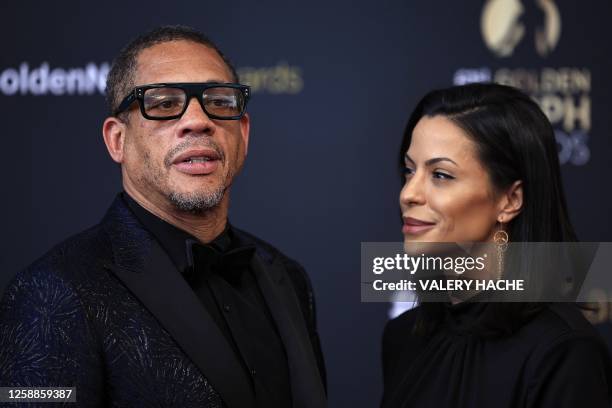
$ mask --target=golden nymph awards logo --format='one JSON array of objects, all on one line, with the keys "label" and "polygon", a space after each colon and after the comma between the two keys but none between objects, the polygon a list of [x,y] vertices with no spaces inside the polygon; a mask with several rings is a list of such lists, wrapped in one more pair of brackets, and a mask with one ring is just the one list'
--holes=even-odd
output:
[{"label": "golden nymph awards logo", "polygon": [[[499,57],[506,57],[511,56],[515,48],[523,39],[525,35],[525,27],[520,19],[524,12],[524,6],[520,0],[488,0],[485,5],[481,17],[481,30],[486,46]],[[534,42],[537,53],[544,57],[550,53],[556,46],[561,34],[561,19],[559,11],[553,0],[537,0],[536,3],[545,15],[543,25],[535,30]]]},{"label": "golden nymph awards logo", "polygon": [[[531,95],[540,105],[554,127],[559,149],[559,159],[562,164],[584,165],[590,160],[590,150],[588,146],[589,133],[591,128],[591,70],[587,67],[551,66],[543,61],[560,46],[562,20],[560,10],[553,0],[531,0],[543,14],[543,18],[533,32],[533,36],[530,41],[539,56],[531,67],[509,67],[493,68],[489,67],[469,68],[459,68],[454,75],[453,82],[457,85],[473,82],[495,82],[516,87]],[[526,12],[525,5],[530,0],[486,0],[480,17],[480,27],[484,44],[495,57],[503,61],[513,62],[513,53],[518,45],[529,40],[528,32],[522,19]]]}]

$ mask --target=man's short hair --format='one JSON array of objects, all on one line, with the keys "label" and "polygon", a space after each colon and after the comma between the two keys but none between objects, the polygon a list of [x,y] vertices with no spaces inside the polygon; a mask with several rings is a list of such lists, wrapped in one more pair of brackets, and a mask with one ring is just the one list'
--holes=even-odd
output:
[{"label": "man's short hair", "polygon": [[164,25],[156,28],[135,38],[122,49],[116,57],[113,62],[107,78],[106,89],[106,99],[110,115],[114,115],[119,105],[128,92],[135,86],[134,82],[137,66],[137,60],[140,53],[144,50],[156,45],[167,42],[176,41],[190,41],[204,45],[216,51],[227,66],[232,76],[233,82],[239,82],[239,78],[233,65],[229,60],[210,39],[201,32],[190,27],[178,25]]}]

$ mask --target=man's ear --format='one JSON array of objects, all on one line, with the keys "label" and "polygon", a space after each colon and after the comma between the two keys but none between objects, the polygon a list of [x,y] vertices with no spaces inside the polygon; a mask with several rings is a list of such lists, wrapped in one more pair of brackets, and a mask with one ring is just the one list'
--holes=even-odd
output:
[{"label": "man's ear", "polygon": [[250,116],[246,112],[243,117],[240,120],[240,124],[241,136],[243,140],[245,148],[245,156],[247,155],[248,149],[249,136],[250,128]]},{"label": "man's ear", "polygon": [[498,215],[498,221],[502,223],[507,223],[517,216],[521,211],[523,204],[523,184],[521,180],[517,180],[504,192],[500,202],[500,211]]},{"label": "man's ear", "polygon": [[105,144],[110,155],[113,160],[118,163],[123,163],[126,124],[115,117],[108,117],[103,124],[102,131]]}]

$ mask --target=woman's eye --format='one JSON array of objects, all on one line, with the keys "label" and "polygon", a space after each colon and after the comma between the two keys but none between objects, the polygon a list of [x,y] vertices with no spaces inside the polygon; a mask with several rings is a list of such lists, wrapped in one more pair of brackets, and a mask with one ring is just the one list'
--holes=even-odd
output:
[{"label": "woman's eye", "polygon": [[410,176],[414,174],[414,170],[410,168],[406,167],[403,171],[405,176],[406,177]]},{"label": "woman's eye", "polygon": [[433,177],[437,179],[450,180],[456,178],[446,173],[438,171],[434,171],[433,173]]}]

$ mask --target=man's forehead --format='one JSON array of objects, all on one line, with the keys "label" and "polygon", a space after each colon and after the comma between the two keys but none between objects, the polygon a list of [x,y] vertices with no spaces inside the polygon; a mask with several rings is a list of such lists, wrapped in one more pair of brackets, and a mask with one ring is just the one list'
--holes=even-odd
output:
[{"label": "man's forehead", "polygon": [[211,81],[232,82],[232,76],[229,69],[223,60],[214,49],[205,45],[189,41],[172,41],[154,45],[144,50],[138,55],[135,79],[136,85],[157,82],[206,82]]}]

